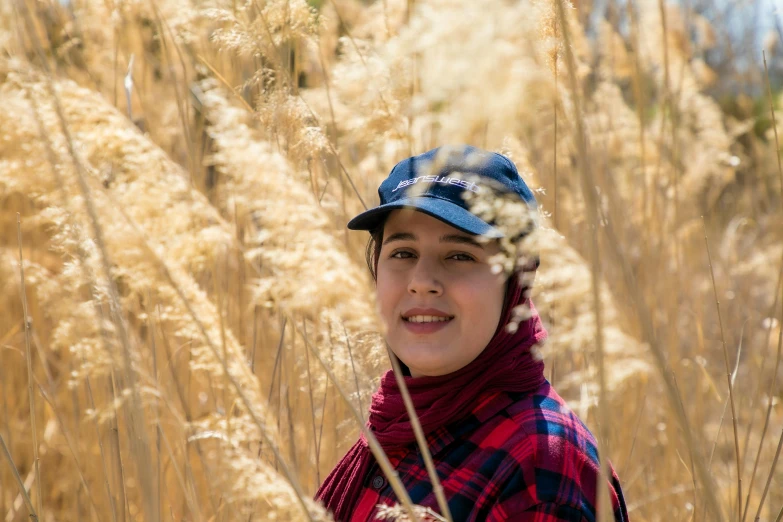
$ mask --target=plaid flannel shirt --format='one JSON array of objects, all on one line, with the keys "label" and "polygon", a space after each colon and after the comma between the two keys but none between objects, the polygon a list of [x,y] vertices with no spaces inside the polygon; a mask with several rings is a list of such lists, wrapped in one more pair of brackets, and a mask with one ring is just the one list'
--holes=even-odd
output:
[{"label": "plaid flannel shirt", "polygon": [[[596,440],[586,427],[548,383],[544,383],[534,394],[496,393],[484,398],[468,417],[451,426],[438,429],[428,435],[428,443],[454,522],[488,521],[549,522],[594,522],[599,466]],[[440,512],[419,448],[414,444],[402,450],[388,455],[413,502]],[[387,480],[375,462],[366,476],[352,522],[376,520],[377,504],[392,505],[399,502]],[[629,520],[618,477],[610,466],[611,475],[609,487],[615,522],[625,522]]]}]

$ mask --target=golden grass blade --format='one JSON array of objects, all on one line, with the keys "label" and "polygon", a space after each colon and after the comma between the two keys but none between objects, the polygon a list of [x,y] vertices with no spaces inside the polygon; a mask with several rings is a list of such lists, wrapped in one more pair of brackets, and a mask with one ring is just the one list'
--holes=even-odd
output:
[{"label": "golden grass blade", "polygon": [[[92,419],[96,434],[104,477],[104,483],[111,510],[111,517],[113,522],[117,522],[117,506],[113,495],[109,478],[109,473],[105,451],[97,419]],[[96,407],[90,377],[85,378],[85,385],[90,409],[95,410]],[[121,509],[124,511],[124,504]]]},{"label": "golden grass blade", "polygon": [[[356,387],[357,401],[357,410],[360,414],[364,409],[362,405],[361,398],[361,390],[359,382],[359,379],[354,360],[352,347],[351,346],[350,339],[346,328],[343,322],[343,331],[345,336],[347,348],[350,360],[352,372],[354,378],[354,382]],[[362,416],[362,424],[364,424],[363,414]]]},{"label": "golden grass blade", "polygon": [[[726,412],[728,408],[730,397],[727,396],[726,401],[725,399],[717,431],[708,462],[708,469],[711,469],[713,459],[723,425]],[[734,386],[741,357],[742,349],[742,336],[741,339],[735,360],[734,369],[731,374],[731,382]],[[749,494],[752,487],[752,482],[748,489]],[[746,510],[747,508],[747,498],[746,500]]]}]

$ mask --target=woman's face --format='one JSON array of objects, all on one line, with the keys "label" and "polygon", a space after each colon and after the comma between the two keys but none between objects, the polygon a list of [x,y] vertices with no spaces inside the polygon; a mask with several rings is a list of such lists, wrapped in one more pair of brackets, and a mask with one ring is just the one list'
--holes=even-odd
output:
[{"label": "woman's face", "polygon": [[409,368],[413,377],[445,375],[466,366],[480,354],[491,339],[498,326],[504,298],[505,277],[492,273],[489,258],[500,251],[496,243],[479,244],[475,236],[465,233],[421,212],[409,210],[395,210],[390,213],[385,223],[382,244],[377,269],[377,291],[380,313],[387,326],[387,341],[391,349]]}]

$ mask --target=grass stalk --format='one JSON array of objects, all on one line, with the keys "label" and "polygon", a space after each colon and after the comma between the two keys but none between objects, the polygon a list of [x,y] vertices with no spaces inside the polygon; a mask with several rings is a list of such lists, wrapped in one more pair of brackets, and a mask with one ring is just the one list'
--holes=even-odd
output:
[{"label": "grass stalk", "polygon": [[19,487],[20,493],[27,507],[30,517],[37,521],[38,520],[38,516],[19,473],[13,461],[9,450],[1,433],[0,436],[0,446],[2,446],[3,454]]},{"label": "grass stalk", "polygon": [[590,158],[587,148],[587,137],[583,127],[580,92],[577,82],[575,60],[570,46],[569,29],[562,0],[557,0],[558,21],[562,30],[563,39],[566,50],[566,60],[573,105],[579,168],[582,190],[587,209],[588,225],[591,229],[590,248],[591,285],[595,326],[596,360],[598,367],[599,398],[598,403],[599,425],[598,443],[599,449],[599,479],[597,495],[597,515],[600,522],[608,521],[612,513],[612,507],[609,495],[608,429],[609,421],[604,353],[603,308],[600,297],[601,277],[601,261],[598,237],[599,230],[598,209],[595,192],[595,185],[590,168]]},{"label": "grass stalk", "polygon": [[770,470],[756,514],[753,522],[759,522],[762,509],[766,499],[772,479],[773,479],[776,467],[783,445],[783,430],[781,430],[781,434],[779,440],[776,451]]},{"label": "grass stalk", "polygon": [[734,399],[732,376],[729,360],[728,350],[726,344],[723,323],[711,256],[706,228],[706,223],[702,217],[704,232],[704,236],[716,306],[719,322],[728,389],[731,410],[736,462],[738,506],[738,520],[742,520],[742,469],[740,464],[741,452],[740,454],[738,432]]},{"label": "grass stalk", "polygon": [[[621,269],[626,286],[633,300],[642,331],[643,338],[650,348],[656,368],[663,381],[669,405],[676,415],[676,419],[685,437],[687,445],[694,455],[694,462],[699,479],[704,486],[702,490],[706,496],[707,507],[716,522],[724,520],[716,495],[717,489],[703,462],[701,455],[695,451],[695,444],[692,429],[688,420],[682,414],[678,406],[680,399],[668,368],[667,356],[658,338],[652,318],[652,314],[641,294],[634,275],[628,261],[619,250],[619,245],[612,223],[608,220],[603,228],[609,237],[607,241],[608,249]],[[556,4],[566,50],[566,55],[571,91],[574,95],[575,123],[577,130],[577,146],[584,148],[584,132],[579,109],[579,100],[576,79],[576,66],[570,44],[562,0],[557,0]],[[589,169],[585,169],[587,189],[585,197],[590,203],[589,193],[594,190],[595,184]]]},{"label": "grass stalk", "polygon": [[[320,484],[320,447],[319,447],[315,415],[315,403],[313,395],[313,386],[310,362],[309,350],[305,349],[306,368],[307,372],[308,386],[308,393],[310,406],[313,443],[315,452],[316,484]],[[302,326],[305,337],[307,334],[306,323],[306,319],[302,318]]]},{"label": "grass stalk", "polygon": [[85,207],[100,256],[101,265],[108,288],[109,302],[112,318],[122,347],[121,351],[125,368],[125,374],[131,394],[131,411],[126,413],[128,424],[130,442],[139,476],[138,481],[142,491],[142,501],[146,519],[150,521],[157,520],[150,503],[153,496],[151,489],[151,459],[145,426],[143,409],[140,394],[131,360],[131,343],[121,308],[117,287],[112,275],[110,259],[106,245],[102,226],[98,217],[98,212],[85,176],[85,168],[77,154],[67,121],[55,87],[51,72],[34,29],[34,23],[26,4],[23,3],[23,18],[33,42],[39,60],[44,69],[47,88],[67,147],[68,154],[72,162],[77,183],[84,200]]},{"label": "grass stalk", "polygon": [[169,26],[161,15],[154,1],[150,1],[150,5],[155,15],[155,20],[159,27],[160,39],[171,77],[171,85],[175,96],[178,114],[183,131],[183,135],[188,152],[187,157],[191,183],[196,172],[196,153],[194,149],[193,139],[191,135],[188,117],[189,112],[188,102],[189,98],[180,92],[180,84],[177,80],[173,62],[165,34],[167,31],[176,51],[182,69],[183,79],[183,84],[188,86],[187,71],[181,50]]},{"label": "grass stalk", "polygon": [[[348,181],[355,195],[364,209],[368,208],[352,177],[343,163],[335,144],[329,139],[326,140],[330,151],[337,162],[340,170]],[[270,41],[279,57],[279,47],[275,42],[270,30],[268,21],[262,12],[253,4],[253,6],[261,19]],[[301,101],[308,112],[308,116],[314,121],[317,126],[322,127],[320,120],[307,101],[299,91],[294,94]],[[278,66],[279,70],[285,75],[290,84],[295,84],[294,80],[291,76],[290,70],[282,66]],[[253,113],[254,111],[246,101],[242,104]],[[207,63],[208,68],[215,73],[215,68]],[[206,64],[206,60],[201,58],[202,63]],[[229,84],[229,90],[234,91]],[[222,83],[227,84],[224,78]]]},{"label": "grass stalk", "polygon": [[[420,522],[409,495],[395,470],[377,439],[362,421],[362,417],[357,410],[331,369],[323,359],[317,349],[305,340],[306,348],[312,352],[321,365],[341,397],[349,408],[368,444],[369,448],[398,498],[410,518],[411,522]],[[303,332],[299,331],[300,335],[304,338]]]},{"label": "grass stalk", "polygon": [[[109,474],[106,455],[100,432],[98,420],[93,418],[93,422],[96,434],[96,439],[98,444],[102,466],[103,468],[105,487],[111,510],[111,514],[112,522],[117,522],[117,508],[114,496],[113,497],[111,486],[109,479]],[[90,408],[94,411],[96,408],[91,384],[89,376],[87,376],[85,382]],[[122,508],[124,512],[124,504]]]},{"label": "grass stalk", "polygon": [[[349,336],[344,324],[343,323],[343,328],[348,352],[355,384],[357,396],[358,410],[361,413],[363,410],[361,399],[361,394],[359,382],[358,377],[355,366],[352,348]],[[362,417],[362,423],[364,423],[363,415]]]},{"label": "grass stalk", "polygon": [[780,146],[778,134],[773,100],[765,52],[762,52],[764,66],[767,91],[771,117],[775,140],[775,153],[777,162],[780,185],[781,196],[783,196],[783,166],[781,163]]},{"label": "grass stalk", "polygon": [[35,477],[37,497],[36,499],[37,511],[40,515],[43,515],[43,498],[40,469],[40,464],[38,436],[36,420],[36,409],[35,394],[33,388],[34,378],[32,366],[32,354],[30,337],[30,324],[31,320],[28,313],[28,304],[27,304],[22,245],[21,219],[19,213],[17,213],[17,237],[19,253],[20,281],[23,307],[27,370],[28,384],[28,395],[31,424],[31,435],[33,448]]},{"label": "grass stalk", "polygon": [[[720,436],[729,404],[729,397],[727,396],[724,402],[723,408],[717,431],[708,462],[708,469],[711,469],[713,458]],[[735,360],[734,369],[731,375],[731,381],[732,385],[735,385],[738,368],[740,362],[742,349],[742,342],[740,342]],[[748,496],[750,493],[750,486],[748,490]],[[744,461],[741,457],[741,462],[745,462]],[[747,506],[747,499],[746,501],[746,508]]]},{"label": "grass stalk", "polygon": [[186,481],[180,468],[177,464],[171,445],[164,431],[158,426],[158,432],[161,436],[162,441],[165,448],[179,485],[182,490],[188,509],[196,521],[202,520],[201,513],[196,502],[195,501],[191,489],[186,485]]},{"label": "grass stalk", "polygon": [[36,381],[39,391],[44,399],[51,408],[53,412],[58,425],[65,439],[78,473],[81,485],[90,502],[92,508],[96,517],[100,519],[100,512],[92,494],[90,488],[84,475],[83,468],[76,452],[76,446],[60,414],[60,409],[53,397],[49,397],[41,385]]},{"label": "grass stalk", "polygon": [[[47,134],[40,113],[38,98],[29,89],[25,89],[25,94],[33,109],[33,113],[52,173],[55,183],[60,189],[61,208],[67,209],[68,199],[64,188],[65,183],[57,166],[57,162],[51,142]],[[80,262],[79,266],[96,302],[95,308],[98,319],[99,329],[103,346],[107,353],[111,352],[109,340],[109,334],[104,326],[104,312],[99,299],[94,290],[97,286],[97,281],[86,260],[87,254],[82,248],[78,246],[77,253]],[[120,521],[125,522],[125,515],[126,499],[124,474],[120,449],[119,432],[117,423],[116,406],[113,406],[114,414],[110,420],[110,431],[112,439],[112,447],[118,476],[117,480],[119,487]],[[111,384],[110,388],[112,399],[112,404],[116,405],[117,397],[115,382],[112,369]],[[74,237],[75,243],[79,244],[79,239]],[[111,502],[114,507],[114,499],[112,495]],[[113,512],[113,522],[117,516]],[[40,43],[36,49],[40,50]],[[94,408],[94,401],[91,406]]]},{"label": "grass stalk", "polygon": [[[761,455],[764,441],[766,436],[772,411],[774,394],[777,381],[777,377],[781,359],[781,355],[783,351],[783,325],[779,332],[775,364],[768,392],[769,402],[766,413],[764,423],[760,437],[758,448],[754,462],[754,465],[751,477],[751,488],[755,478],[756,472]],[[783,319],[783,312],[780,317]],[[747,502],[746,509],[747,511]]]},{"label": "grass stalk", "polygon": [[[312,516],[304,501],[306,497],[296,477],[268,433],[265,425],[229,367],[228,362],[207,332],[206,326],[196,313],[181,287],[176,281],[166,263],[152,246],[147,235],[127,214],[119,203],[115,201],[107,194],[123,217],[141,239],[141,246],[146,250],[164,278],[178,296],[188,315],[192,319],[214,358],[219,362],[224,373],[235,390],[247,412],[258,428],[265,443],[271,449],[285,476],[293,488],[303,513],[312,521]],[[242,367],[249,369],[248,365]]]},{"label": "grass stalk", "polygon": [[[751,475],[744,511],[742,517],[742,522],[744,522],[748,511],[749,501],[762,451],[764,440],[768,429],[773,405],[770,399],[766,412],[764,423],[762,429]],[[776,352],[776,360],[767,397],[773,397],[777,376],[779,366],[783,349],[783,326],[781,326],[778,338],[778,344]],[[779,276],[774,292],[776,297],[770,315],[770,324],[766,338],[765,354],[769,347],[770,335],[773,325],[772,320],[775,316],[776,308],[778,301],[780,286],[783,281],[783,259],[782,257]],[[783,309],[781,312],[781,320],[783,320]]]},{"label": "grass stalk", "polygon": [[393,372],[404,402],[416,440],[422,455],[428,475],[430,479],[441,513],[445,517],[448,522],[453,522],[453,518],[450,512],[443,488],[434,465],[425,435],[423,431],[416,411],[404,378],[399,361],[395,355],[387,344],[387,352],[393,368]]},{"label": "grass stalk", "polygon": [[[174,357],[167,337],[161,329],[163,345],[175,390],[182,406],[185,417],[186,425],[191,425],[193,421],[193,415],[186,399],[186,393],[183,385],[174,368]],[[213,475],[205,457],[199,441],[195,441],[196,452],[202,466],[208,475]],[[191,485],[194,482],[190,465],[186,458],[186,476],[190,481]],[[208,496],[213,513],[217,513],[217,506],[213,494]],[[158,309],[158,323],[161,323],[159,307]],[[172,460],[172,465],[176,465],[176,461]],[[188,373],[189,377],[192,374]]]}]

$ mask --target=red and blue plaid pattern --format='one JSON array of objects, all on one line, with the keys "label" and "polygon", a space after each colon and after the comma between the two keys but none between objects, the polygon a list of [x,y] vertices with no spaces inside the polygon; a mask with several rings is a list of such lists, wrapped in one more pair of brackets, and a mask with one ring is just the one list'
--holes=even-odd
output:
[{"label": "red and blue plaid pattern", "polygon": [[[438,429],[428,435],[428,443],[454,522],[496,521],[543,522],[594,522],[599,465],[596,441],[590,432],[548,383],[544,383],[534,394],[502,392],[494,394],[479,402],[468,417],[451,426]],[[414,503],[439,511],[429,478],[418,448],[415,444],[388,455]],[[374,463],[365,479],[362,492],[351,520],[357,522],[375,520],[378,504],[392,505],[399,502],[383,474]],[[629,520],[618,477],[612,468],[609,489],[615,522],[625,522]]]}]

